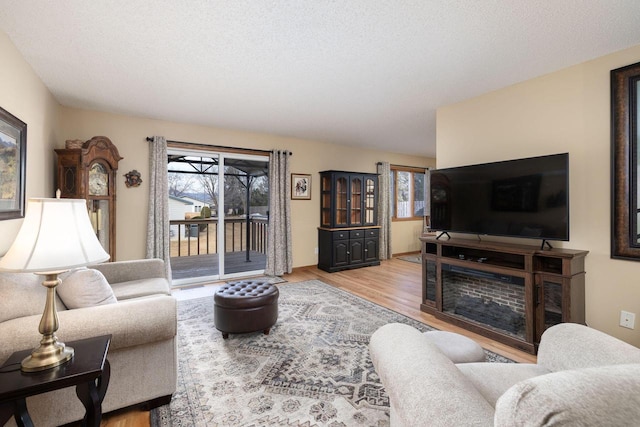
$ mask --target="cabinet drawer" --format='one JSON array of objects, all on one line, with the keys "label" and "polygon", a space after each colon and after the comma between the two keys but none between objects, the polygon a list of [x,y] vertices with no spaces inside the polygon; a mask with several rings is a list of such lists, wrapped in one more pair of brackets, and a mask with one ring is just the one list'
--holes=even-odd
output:
[{"label": "cabinet drawer", "polygon": [[365,230],[351,230],[349,233],[350,238],[352,239],[356,239],[363,238],[365,235]]},{"label": "cabinet drawer", "polygon": [[363,230],[364,232],[364,236],[367,238],[375,238],[379,237],[379,229],[375,228],[377,229],[367,229]]},{"label": "cabinet drawer", "polygon": [[332,240],[345,240],[349,238],[349,231],[335,231],[337,232],[332,232]]}]

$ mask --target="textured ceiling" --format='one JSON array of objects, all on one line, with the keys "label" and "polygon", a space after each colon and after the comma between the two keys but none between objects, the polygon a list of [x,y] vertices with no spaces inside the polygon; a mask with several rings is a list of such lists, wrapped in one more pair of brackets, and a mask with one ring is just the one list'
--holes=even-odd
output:
[{"label": "textured ceiling", "polygon": [[4,31],[61,104],[72,107],[361,146],[417,155],[435,156],[435,109],[640,43],[640,0],[395,0],[288,0],[164,0],[88,1],[0,0],[0,29]]}]

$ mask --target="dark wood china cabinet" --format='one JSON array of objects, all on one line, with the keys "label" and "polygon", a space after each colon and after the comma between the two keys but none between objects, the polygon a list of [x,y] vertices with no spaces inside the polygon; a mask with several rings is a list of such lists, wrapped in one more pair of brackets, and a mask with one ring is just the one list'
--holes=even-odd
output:
[{"label": "dark wood china cabinet", "polygon": [[320,175],[321,198],[320,203],[320,226],[318,230],[318,268],[330,272],[374,265],[379,265],[379,227],[377,223],[378,174],[338,171],[322,171]]}]

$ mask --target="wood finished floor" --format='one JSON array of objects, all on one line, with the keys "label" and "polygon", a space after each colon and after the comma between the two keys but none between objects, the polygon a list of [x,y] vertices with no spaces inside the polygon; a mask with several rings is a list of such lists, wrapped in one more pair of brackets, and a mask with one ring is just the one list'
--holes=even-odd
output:
[{"label": "wood finished floor", "polygon": [[[419,308],[421,297],[421,265],[394,258],[394,259],[382,262],[380,266],[376,266],[333,273],[328,273],[313,267],[296,268],[292,274],[284,276],[288,283],[293,283],[316,279],[359,296],[380,305],[439,329],[460,333],[473,339],[480,343],[483,347],[519,362],[535,362],[535,356],[517,350],[500,343],[449,324],[437,319],[432,315],[421,312]],[[149,411],[133,410],[105,416],[100,426],[117,427],[149,427]],[[286,282],[278,286],[287,286]],[[209,286],[215,286],[219,284],[214,283]]]}]

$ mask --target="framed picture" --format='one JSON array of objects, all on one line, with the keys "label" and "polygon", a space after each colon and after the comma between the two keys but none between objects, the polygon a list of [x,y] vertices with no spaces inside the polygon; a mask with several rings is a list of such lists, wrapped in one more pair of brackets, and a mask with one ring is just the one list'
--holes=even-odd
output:
[{"label": "framed picture", "polygon": [[307,174],[291,174],[291,199],[296,200],[311,200],[311,175]]},{"label": "framed picture", "polygon": [[4,109],[0,108],[0,220],[16,219],[24,217],[25,198],[26,142],[27,125]]}]

